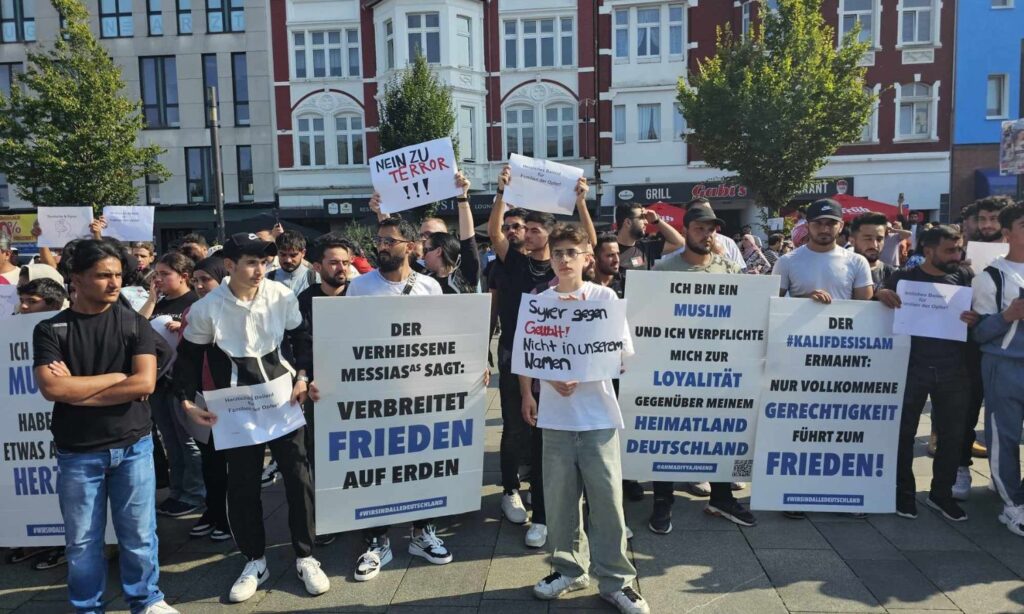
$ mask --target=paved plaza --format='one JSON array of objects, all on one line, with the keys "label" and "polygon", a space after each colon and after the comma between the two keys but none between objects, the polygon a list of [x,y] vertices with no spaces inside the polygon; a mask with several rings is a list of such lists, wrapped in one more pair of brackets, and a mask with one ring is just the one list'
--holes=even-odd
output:
[{"label": "paved plaza", "polygon": [[[996,519],[1001,503],[989,489],[987,461],[974,464],[974,488],[966,508],[970,521],[950,524],[924,505],[931,461],[923,453],[929,427],[927,416],[921,423],[916,467],[920,517],[912,521],[885,514],[861,520],[839,515],[811,514],[808,520],[792,521],[778,513],[760,512],[758,526],[746,529],[703,514],[703,502],[680,493],[675,504],[672,534],[658,537],[645,528],[652,499],[627,504],[626,519],[635,534],[629,549],[639,574],[639,589],[656,613],[776,614],[790,612],[896,612],[902,614],[929,612],[1005,613],[1024,612],[1024,539],[1011,534]],[[280,483],[263,491],[271,578],[249,602],[229,606],[225,595],[245,563],[232,544],[187,537],[195,518],[160,518],[161,586],[169,602],[186,614],[221,612],[376,612],[450,614],[590,613],[615,611],[591,589],[548,604],[532,597],[531,585],[551,571],[545,554],[523,546],[524,529],[501,518],[498,453],[501,417],[495,388],[489,393],[483,510],[440,521],[439,534],[453,550],[455,562],[439,567],[407,555],[408,527],[394,528],[391,533],[395,558],[374,581],[359,584],[352,579],[353,566],[362,545],[357,533],[343,535],[333,544],[315,552],[333,583],[329,594],[309,598],[296,576],[287,528],[284,492]],[[39,573],[24,564],[0,566],[0,613],[58,613],[67,611],[65,567]],[[112,611],[125,611],[115,566],[111,565],[108,586]]]}]

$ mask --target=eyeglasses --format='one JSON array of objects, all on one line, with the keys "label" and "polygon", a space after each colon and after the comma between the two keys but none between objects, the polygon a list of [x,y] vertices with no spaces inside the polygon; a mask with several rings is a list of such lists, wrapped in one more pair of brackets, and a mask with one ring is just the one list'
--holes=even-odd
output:
[{"label": "eyeglasses", "polygon": [[429,239],[430,235],[434,233],[428,232],[421,232],[419,235],[421,241],[425,241]]},{"label": "eyeglasses", "polygon": [[514,223],[510,224],[502,224],[501,229],[504,233],[510,230],[517,231],[526,227],[522,224],[518,223]]},{"label": "eyeglasses", "polygon": [[568,259],[572,260],[583,254],[587,254],[590,252],[582,251],[572,248],[569,249],[556,249],[551,251],[552,258],[556,260]]},{"label": "eyeglasses", "polygon": [[391,237],[374,236],[371,240],[374,245],[378,246],[382,246],[386,248],[390,248],[397,244],[404,243],[412,243],[413,241],[404,240],[389,238]]}]

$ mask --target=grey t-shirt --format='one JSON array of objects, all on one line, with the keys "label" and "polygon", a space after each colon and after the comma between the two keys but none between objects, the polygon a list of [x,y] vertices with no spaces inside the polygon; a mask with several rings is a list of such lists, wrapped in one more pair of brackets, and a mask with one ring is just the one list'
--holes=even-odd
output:
[{"label": "grey t-shirt", "polygon": [[779,258],[771,274],[781,276],[781,289],[791,296],[805,296],[818,289],[826,290],[833,299],[851,299],[855,288],[870,287],[874,285],[869,264],[864,257],[836,245],[830,252],[814,252],[805,245]]}]

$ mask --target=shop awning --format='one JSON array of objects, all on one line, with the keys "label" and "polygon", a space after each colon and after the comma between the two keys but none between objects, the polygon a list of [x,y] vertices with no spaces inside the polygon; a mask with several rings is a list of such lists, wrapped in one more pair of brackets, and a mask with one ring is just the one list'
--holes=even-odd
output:
[{"label": "shop awning", "polygon": [[974,171],[975,198],[982,198],[999,195],[1015,196],[1017,187],[1017,179],[1016,175],[1000,175],[998,169],[978,169]]},{"label": "shop awning", "polygon": [[865,213],[882,213],[891,221],[895,220],[899,213],[899,208],[896,206],[869,199],[867,198],[838,194],[832,197],[832,198],[841,204],[843,211],[844,221],[848,222],[853,220],[853,218]]}]

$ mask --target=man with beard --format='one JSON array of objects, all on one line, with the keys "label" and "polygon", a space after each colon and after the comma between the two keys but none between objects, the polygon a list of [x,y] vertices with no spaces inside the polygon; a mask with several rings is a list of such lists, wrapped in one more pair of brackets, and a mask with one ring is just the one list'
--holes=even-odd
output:
[{"label": "man with beard", "polygon": [[[913,335],[907,373],[898,446],[896,507],[899,517],[914,519],[917,515],[913,466],[915,438],[921,413],[930,395],[932,403],[932,424],[939,443],[933,461],[933,476],[927,504],[952,521],[966,521],[967,515],[954,500],[953,490],[966,431],[971,398],[964,342]],[[962,238],[957,230],[949,226],[938,226],[924,232],[919,239],[925,259],[921,265],[912,269],[896,271],[878,294],[878,301],[890,308],[900,308],[902,302],[895,291],[900,280],[971,287],[973,272],[961,264]],[[978,313],[966,310],[959,318],[971,327],[979,321]]]},{"label": "man with beard", "polygon": [[895,270],[892,266],[880,260],[880,253],[886,238],[887,220],[884,214],[878,213],[865,213],[853,219],[850,228],[854,251],[866,258],[870,267],[874,290],[876,292],[884,287],[886,280],[892,275]]},{"label": "man with beard", "polygon": [[989,243],[1006,243],[999,220],[999,213],[1014,202],[1009,196],[998,195],[984,198],[973,203],[971,219],[974,227],[974,234],[970,240]]},{"label": "man with beard", "polygon": [[[641,205],[634,203],[616,207],[615,214],[620,272],[624,275],[625,271],[633,269],[650,270],[656,261],[683,246],[684,240],[680,233],[654,211],[644,209]],[[648,224],[655,225],[662,237],[644,238]]]},{"label": "man with beard", "polygon": [[624,298],[624,281],[620,274],[620,244],[616,235],[606,233],[599,236],[595,250],[595,256],[593,268],[593,282],[599,285],[608,287],[615,291],[619,299]]},{"label": "man with beard", "polygon": [[[509,306],[510,300],[501,298],[501,288],[509,283],[501,260],[497,258],[495,253],[493,261],[485,267],[484,273],[487,277],[488,292],[492,295],[490,329],[490,334],[492,338],[498,327],[500,312]],[[509,208],[504,214],[501,229],[509,245],[509,249],[525,254],[523,245],[525,236],[525,211],[517,208]],[[501,320],[505,320],[506,316],[501,316]]]},{"label": "man with beard", "polygon": [[197,263],[207,257],[209,248],[206,240],[204,236],[198,233],[190,233],[181,238],[178,250],[179,251]]},{"label": "man with beard", "polygon": [[[505,166],[499,176],[496,196],[488,222],[488,232],[495,254],[502,265],[505,276],[499,288],[501,333],[499,340],[499,382],[503,425],[500,452],[503,489],[502,512],[511,523],[524,524],[528,517],[519,493],[520,483],[518,472],[519,462],[529,436],[531,455],[531,495],[533,510],[532,524],[525,537],[526,546],[537,548],[544,546],[547,536],[542,480],[541,434],[524,421],[522,413],[523,400],[518,376],[511,372],[512,348],[521,297],[555,278],[551,265],[548,237],[556,224],[552,214],[532,211],[524,215],[523,252],[515,248],[502,224],[505,210],[503,192],[511,177],[510,167]],[[576,187],[576,205],[581,227],[586,233],[592,246],[597,243],[597,235],[584,199],[589,189],[585,178],[580,178]]]},{"label": "man with beard", "polygon": [[288,230],[278,235],[275,241],[278,249],[278,268],[267,275],[269,279],[282,283],[288,287],[297,295],[301,294],[307,288],[313,286],[318,282],[317,273],[308,267],[304,262],[306,254],[306,239],[300,233]]}]

